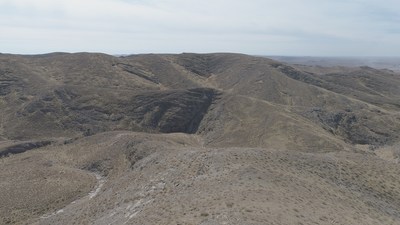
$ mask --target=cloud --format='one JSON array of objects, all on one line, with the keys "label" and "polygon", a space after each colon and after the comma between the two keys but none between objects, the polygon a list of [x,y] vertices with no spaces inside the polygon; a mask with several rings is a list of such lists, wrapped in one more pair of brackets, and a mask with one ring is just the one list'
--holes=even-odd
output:
[{"label": "cloud", "polygon": [[[199,52],[232,51],[252,54],[319,55],[359,55],[363,54],[374,55],[379,54],[392,55],[400,53],[400,45],[397,40],[400,31],[399,20],[400,4],[393,0],[383,2],[375,0],[298,0],[251,0],[247,1],[231,0],[206,0],[200,1],[186,0],[27,0],[0,0],[0,51],[19,53],[39,53],[49,51],[103,51],[109,53],[168,52],[194,51]],[[380,46],[379,50],[370,46]]]}]

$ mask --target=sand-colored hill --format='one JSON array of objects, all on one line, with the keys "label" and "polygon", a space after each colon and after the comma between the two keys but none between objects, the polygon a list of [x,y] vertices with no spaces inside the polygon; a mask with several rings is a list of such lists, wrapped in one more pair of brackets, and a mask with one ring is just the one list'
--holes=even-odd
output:
[{"label": "sand-colored hill", "polygon": [[0,224],[11,224],[400,224],[400,192],[398,154],[397,148],[400,141],[400,75],[395,72],[364,67],[354,68],[290,65],[264,58],[237,54],[202,54],[158,55],[154,54],[117,57],[103,54],[85,53],[53,53],[33,56],[0,55],[0,203]]}]

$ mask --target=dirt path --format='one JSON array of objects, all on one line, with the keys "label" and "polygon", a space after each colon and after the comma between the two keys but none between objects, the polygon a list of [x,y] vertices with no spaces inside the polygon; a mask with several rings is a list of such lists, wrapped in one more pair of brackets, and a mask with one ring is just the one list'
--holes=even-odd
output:
[{"label": "dirt path", "polygon": [[47,220],[59,214],[61,214],[78,206],[85,203],[96,196],[97,196],[106,181],[105,177],[104,177],[97,173],[91,172],[92,175],[96,177],[97,183],[95,187],[86,195],[74,201],[67,205],[63,208],[58,210],[57,211],[52,213],[48,213],[40,217],[39,221],[39,224],[41,224]]},{"label": "dirt path", "polygon": [[100,191],[106,180],[105,179],[105,178],[100,175],[96,173],[94,173],[92,174],[96,177],[97,183],[97,184],[94,189],[90,192],[89,192],[88,196],[90,200],[91,199],[97,195]]}]

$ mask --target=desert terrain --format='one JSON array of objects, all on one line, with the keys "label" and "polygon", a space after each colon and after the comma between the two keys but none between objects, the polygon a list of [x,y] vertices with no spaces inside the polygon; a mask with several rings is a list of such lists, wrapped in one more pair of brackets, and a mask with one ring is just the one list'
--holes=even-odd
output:
[{"label": "desert terrain", "polygon": [[0,54],[0,224],[182,224],[272,224],[276,225],[311,224],[400,224],[400,73],[394,69],[352,65],[317,65],[282,62],[263,57],[229,53],[199,54],[149,54],[114,56],[98,53],[53,53],[42,55],[22,55]]},{"label": "desert terrain", "polygon": [[361,66],[371,67],[377,69],[383,69],[395,71],[400,72],[400,57],[382,57],[384,56],[378,57],[359,57],[355,56],[351,57],[331,57],[299,56],[265,56],[268,58],[287,63],[292,64],[296,64],[312,66],[333,67],[363,67]]}]

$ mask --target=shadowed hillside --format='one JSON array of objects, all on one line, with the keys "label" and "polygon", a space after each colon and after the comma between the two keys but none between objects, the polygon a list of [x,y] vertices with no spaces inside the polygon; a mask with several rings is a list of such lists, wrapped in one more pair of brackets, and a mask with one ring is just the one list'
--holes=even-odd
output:
[{"label": "shadowed hillside", "polygon": [[[399,88],[400,84],[398,75],[369,68],[361,68],[348,71],[321,74],[308,69],[296,68],[267,59],[235,54],[215,54],[203,55],[193,54],[171,55],[136,55],[124,57],[116,57],[100,54],[79,53],[75,54],[55,53],[41,56],[24,56],[2,55],[1,66],[2,94],[1,98],[3,121],[3,138],[12,139],[25,139],[50,136],[72,136],[82,134],[91,134],[112,130],[120,130],[194,133],[204,114],[214,114],[219,122],[229,126],[237,119],[245,121],[254,118],[278,115],[282,117],[289,114],[294,123],[287,119],[273,120],[295,130],[295,126],[322,128],[333,136],[351,144],[367,144],[378,146],[398,141],[400,96]],[[246,122],[246,126],[251,126],[241,131],[253,136],[258,136],[273,132],[273,127],[265,123],[253,124]],[[223,115],[207,108],[223,110],[226,105],[231,103],[236,106]],[[251,140],[241,140],[242,145],[257,146],[264,146],[260,143],[253,145]],[[206,135],[207,126],[216,126],[202,123],[202,133]],[[263,131],[251,132],[259,126],[268,127]],[[255,108],[249,113],[247,107]],[[230,119],[225,116],[234,113]],[[272,106],[274,110],[264,109]],[[224,136],[225,131],[218,134]],[[290,141],[292,137],[284,137]],[[298,135],[302,132],[294,132]]]}]

